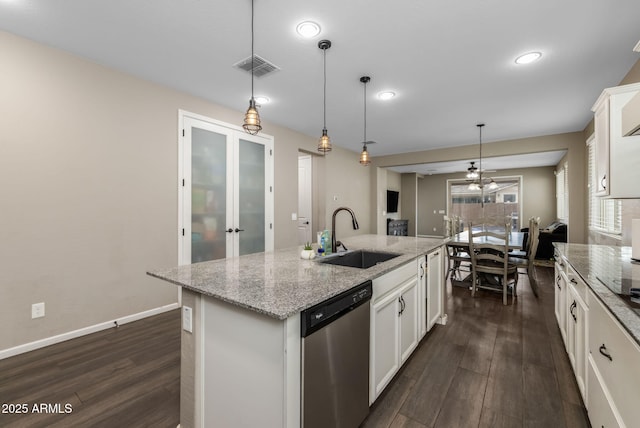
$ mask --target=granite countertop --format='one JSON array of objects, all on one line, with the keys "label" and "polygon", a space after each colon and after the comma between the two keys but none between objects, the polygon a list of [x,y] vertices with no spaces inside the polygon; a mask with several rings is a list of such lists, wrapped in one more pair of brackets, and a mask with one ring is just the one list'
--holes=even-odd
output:
[{"label": "granite countertop", "polygon": [[554,243],[554,245],[577,273],[640,346],[640,305],[630,301],[629,296],[621,297],[617,293],[628,294],[630,287],[640,287],[640,265],[631,263],[631,247],[620,247],[597,245]]},{"label": "granite countertop", "polygon": [[396,253],[400,256],[367,269],[361,269],[320,263],[315,260],[304,260],[300,258],[301,246],[219,260],[204,262],[165,269],[149,270],[148,275],[164,280],[201,294],[214,297],[232,304],[282,320],[366,281],[380,276],[443,245],[444,239],[377,235],[361,235],[342,240],[349,250],[362,249]]}]

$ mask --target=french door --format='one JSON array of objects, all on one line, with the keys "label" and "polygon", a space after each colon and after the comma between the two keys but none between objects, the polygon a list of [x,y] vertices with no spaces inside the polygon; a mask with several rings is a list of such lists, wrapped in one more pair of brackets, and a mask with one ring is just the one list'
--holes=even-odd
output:
[{"label": "french door", "polygon": [[180,118],[181,128],[179,202],[180,206],[179,231],[179,257],[182,265],[265,251],[273,249],[273,137],[260,135],[254,136],[247,134],[240,128],[181,111]]}]

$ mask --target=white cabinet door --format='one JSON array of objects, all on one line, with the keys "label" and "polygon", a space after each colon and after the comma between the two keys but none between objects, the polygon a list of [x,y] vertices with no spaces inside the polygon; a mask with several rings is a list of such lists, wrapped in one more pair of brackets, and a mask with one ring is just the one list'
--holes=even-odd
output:
[{"label": "white cabinet door", "polygon": [[419,308],[418,313],[419,333],[419,340],[423,338],[427,332],[427,280],[426,257],[419,257],[417,262],[418,268],[418,288]]},{"label": "white cabinet door", "polygon": [[415,279],[402,288],[399,298],[400,306],[400,344],[400,358],[401,364],[405,362],[417,346],[418,342],[418,281]]},{"label": "white cabinet door", "polygon": [[629,136],[625,137],[622,122],[622,112],[624,108],[640,91],[640,83],[605,88],[592,108],[594,115],[594,125],[596,169],[596,195],[612,198],[640,198],[640,191],[637,184],[640,179],[640,170],[636,166],[637,160],[640,156],[640,136]]},{"label": "white cabinet door", "polygon": [[443,252],[441,248],[427,255],[427,330],[429,330],[439,321],[442,314],[443,290],[443,269],[442,265],[443,261],[442,254]]},{"label": "white cabinet door", "polygon": [[609,195],[609,188],[608,184],[609,174],[609,161],[610,163],[609,152],[609,100],[605,98],[594,112],[595,146],[595,163],[596,185],[595,196],[604,196]]},{"label": "white cabinet door", "polygon": [[555,310],[555,315],[559,326],[561,326],[561,321],[563,318],[564,310],[563,289],[561,272],[563,271],[564,263],[561,258],[556,258],[555,269],[555,290],[554,294]]},{"label": "white cabinet door", "polygon": [[371,314],[371,347],[369,400],[371,404],[386,386],[400,367],[399,346],[399,315],[400,309],[399,294],[395,292],[373,304]]},{"label": "white cabinet door", "polygon": [[556,277],[556,290],[559,294],[559,299],[560,309],[559,316],[557,319],[563,341],[567,346],[567,328],[568,306],[567,302],[568,298],[567,294],[567,285],[568,281],[566,275],[564,271],[560,271],[559,275],[559,279]]},{"label": "white cabinet door", "polygon": [[595,428],[599,427],[603,427],[607,428],[624,426],[618,413],[613,404],[610,400],[610,396],[599,372],[591,356],[588,357],[588,389],[587,394],[588,400],[586,405],[591,426]]},{"label": "white cabinet door", "polygon": [[585,400],[586,384],[586,368],[587,348],[586,341],[587,307],[576,287],[586,287],[581,280],[572,277],[567,285],[567,303],[568,307],[567,318],[567,350],[581,395]]}]

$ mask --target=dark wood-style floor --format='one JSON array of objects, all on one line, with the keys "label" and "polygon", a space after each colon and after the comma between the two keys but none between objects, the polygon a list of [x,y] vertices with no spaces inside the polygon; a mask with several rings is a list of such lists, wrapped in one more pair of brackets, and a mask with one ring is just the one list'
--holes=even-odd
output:
[{"label": "dark wood-style floor", "polygon": [[503,306],[501,294],[488,291],[479,291],[475,299],[470,297],[470,291],[464,288],[448,286],[448,326],[435,326],[381,397],[374,405],[363,427],[421,428],[426,427],[476,427],[489,428],[512,427],[551,427],[556,428],[589,427],[589,423],[557,325],[554,313],[553,269],[538,267],[539,299],[533,295],[526,276],[520,275],[517,303]]},{"label": "dark wood-style floor", "polygon": [[[553,313],[553,269],[538,268],[540,296],[537,300],[531,292],[526,275],[519,278],[519,297],[514,305],[503,306],[500,294],[480,291],[474,300],[464,288],[448,286],[448,324],[433,329],[373,407],[363,427],[457,427],[568,427],[589,427],[588,422]],[[168,313],[0,361],[0,402],[6,403],[71,403],[74,411],[66,415],[54,414],[0,415],[0,427],[175,427],[179,421],[180,311]]]},{"label": "dark wood-style floor", "polygon": [[[29,407],[29,414],[0,414],[0,427],[128,427],[176,427],[179,421],[180,331],[180,311],[176,310],[152,317],[6,359],[0,361],[0,403],[26,403]],[[33,404],[62,404],[72,404],[72,414],[39,414],[31,412]]]}]

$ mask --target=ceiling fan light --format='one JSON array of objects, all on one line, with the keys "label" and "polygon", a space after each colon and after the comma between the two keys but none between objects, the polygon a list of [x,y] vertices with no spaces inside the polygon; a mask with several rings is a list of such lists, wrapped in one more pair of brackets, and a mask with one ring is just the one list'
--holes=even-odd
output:
[{"label": "ceiling fan light", "polygon": [[499,186],[498,185],[492,178],[488,186],[489,191],[490,190],[494,190],[498,189]]}]

